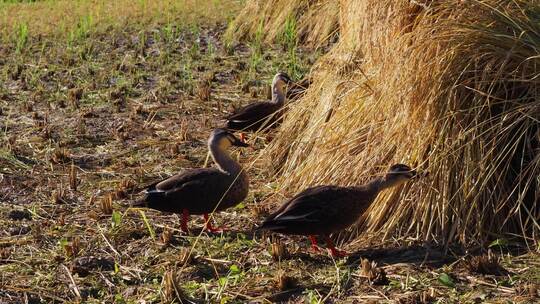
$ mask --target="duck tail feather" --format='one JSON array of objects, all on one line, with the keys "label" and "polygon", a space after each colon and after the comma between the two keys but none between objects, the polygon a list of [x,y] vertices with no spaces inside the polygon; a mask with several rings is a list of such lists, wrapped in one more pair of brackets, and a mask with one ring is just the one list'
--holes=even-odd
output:
[{"label": "duck tail feather", "polygon": [[245,123],[244,121],[234,120],[228,120],[226,123],[225,129],[226,128],[232,130],[240,130],[245,127]]},{"label": "duck tail feather", "polygon": [[131,203],[130,207],[147,207],[147,202],[145,198],[140,198],[142,199],[139,199]]},{"label": "duck tail feather", "polygon": [[265,221],[259,226],[254,229],[257,231],[267,230],[272,231],[279,230],[284,228],[283,225],[278,225],[280,224],[273,221]]},{"label": "duck tail feather", "polygon": [[154,189],[150,189],[143,192],[143,197],[139,199],[138,199],[131,204],[131,207],[151,207],[152,203],[157,199],[158,199],[162,198],[165,194],[167,192]]}]

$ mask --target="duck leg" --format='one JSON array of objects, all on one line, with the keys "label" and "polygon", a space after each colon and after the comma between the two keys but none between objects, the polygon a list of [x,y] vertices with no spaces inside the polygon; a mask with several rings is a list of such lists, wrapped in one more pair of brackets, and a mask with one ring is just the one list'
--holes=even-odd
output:
[{"label": "duck leg", "polygon": [[320,253],[319,245],[318,247],[316,236],[314,235],[309,235],[309,238],[311,242],[311,250],[318,253],[319,251]]},{"label": "duck leg", "polygon": [[335,248],[333,241],[331,240],[329,236],[326,236],[326,240],[327,246],[330,251],[331,255],[334,257],[344,257],[348,255],[349,254],[345,251]]},{"label": "duck leg", "polygon": [[225,231],[226,229],[222,227],[213,227],[212,225],[208,214],[204,214],[205,224],[205,229],[210,232],[215,233],[217,233]]},{"label": "duck leg", "polygon": [[245,133],[241,132],[240,131],[239,136],[240,141],[244,142],[245,144],[246,140],[246,137]]},{"label": "duck leg", "polygon": [[190,233],[189,232],[187,224],[189,220],[189,212],[187,209],[183,209],[182,213],[181,222],[181,230],[186,233]]}]

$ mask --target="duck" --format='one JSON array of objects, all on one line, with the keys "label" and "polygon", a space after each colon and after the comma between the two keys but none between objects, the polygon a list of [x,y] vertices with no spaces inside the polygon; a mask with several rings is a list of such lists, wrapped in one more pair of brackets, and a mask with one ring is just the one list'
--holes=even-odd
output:
[{"label": "duck", "polygon": [[[287,85],[292,83],[291,79],[285,72],[279,72],[274,77],[272,83],[272,99],[268,101],[255,102],[239,109],[227,117],[225,127],[226,129],[234,131],[240,131],[255,132],[260,130],[274,127],[280,122],[282,113],[281,112],[286,100],[286,95],[285,90]],[[243,141],[245,136],[242,132],[240,136]]]},{"label": "duck", "polygon": [[309,188],[296,195],[267,217],[257,229],[269,231],[287,235],[299,235],[308,236],[311,242],[312,251],[320,252],[317,243],[317,235],[325,238],[330,254],[334,257],[341,257],[346,256],[347,252],[337,249],[331,239],[330,235],[345,229],[354,224],[373,202],[381,191],[400,185],[418,176],[416,171],[404,164],[395,164],[390,167],[386,174],[375,178],[363,185],[358,186],[346,187],[331,185],[322,185]]},{"label": "duck", "polygon": [[188,223],[190,215],[203,215],[205,220],[205,229],[210,232],[219,232],[225,230],[218,227],[213,227],[210,221],[209,215],[237,205],[245,199],[249,190],[249,180],[246,172],[239,163],[230,156],[227,150],[230,146],[247,147],[246,143],[240,140],[229,131],[221,128],[212,130],[207,143],[210,154],[216,166],[211,168],[198,168],[189,170],[152,184],[145,189],[143,198],[135,202],[131,207],[144,207],[164,212],[176,213],[181,215],[181,230],[189,234]]}]

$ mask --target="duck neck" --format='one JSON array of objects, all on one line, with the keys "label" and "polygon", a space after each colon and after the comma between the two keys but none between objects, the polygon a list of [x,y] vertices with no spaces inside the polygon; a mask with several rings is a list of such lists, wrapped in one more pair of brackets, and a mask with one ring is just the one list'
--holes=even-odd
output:
[{"label": "duck neck", "polygon": [[388,181],[385,176],[381,176],[375,178],[366,184],[363,185],[359,187],[357,187],[362,193],[366,193],[364,192],[367,191],[374,194],[375,196],[382,191],[395,185],[392,182]]},{"label": "duck neck", "polygon": [[376,194],[377,194],[384,189],[385,189],[385,185],[384,178],[382,177],[377,177],[375,178],[363,186],[366,189],[372,191]]},{"label": "duck neck", "polygon": [[238,174],[242,169],[239,163],[234,160],[230,155],[216,144],[209,144],[209,150],[214,161],[217,167],[220,171],[228,173],[232,175]]},{"label": "duck neck", "polygon": [[388,188],[394,187],[395,186],[399,184],[399,180],[390,180],[385,177],[387,176],[380,176],[375,178],[366,184],[360,187],[361,188],[365,190],[372,191],[376,195],[380,192]]},{"label": "duck neck", "polygon": [[285,101],[285,94],[283,88],[277,84],[273,84],[272,89],[272,102],[276,104],[281,106],[284,105]]}]

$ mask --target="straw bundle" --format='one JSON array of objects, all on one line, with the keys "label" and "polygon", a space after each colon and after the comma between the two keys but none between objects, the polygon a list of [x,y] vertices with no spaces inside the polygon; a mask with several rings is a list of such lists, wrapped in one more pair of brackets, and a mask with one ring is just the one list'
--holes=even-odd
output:
[{"label": "straw bundle", "polygon": [[422,180],[382,194],[370,209],[367,216],[354,231],[380,236],[410,236],[442,243],[458,241],[464,244],[484,243],[495,237],[513,235],[528,240],[537,239],[540,231],[540,152],[540,83],[538,68],[540,61],[540,2],[519,0],[440,1],[345,0],[340,2],[339,29],[341,38],[314,68],[314,82],[305,97],[292,105],[275,139],[264,152],[273,162],[284,190],[294,192],[316,184],[358,185],[397,162],[417,165],[418,169],[428,171],[430,175]]}]

